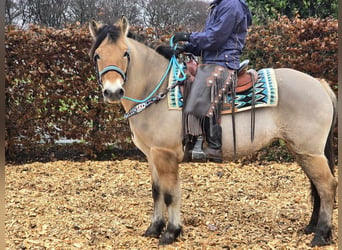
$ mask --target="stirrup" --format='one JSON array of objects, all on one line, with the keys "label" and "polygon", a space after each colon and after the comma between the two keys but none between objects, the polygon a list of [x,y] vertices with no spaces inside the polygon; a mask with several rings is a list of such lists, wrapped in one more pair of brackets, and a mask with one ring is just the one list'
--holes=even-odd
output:
[{"label": "stirrup", "polygon": [[191,155],[192,161],[199,162],[206,162],[206,156],[205,152],[204,152],[202,147],[203,143],[203,138],[202,136],[198,136],[196,140],[195,144],[191,152]]}]

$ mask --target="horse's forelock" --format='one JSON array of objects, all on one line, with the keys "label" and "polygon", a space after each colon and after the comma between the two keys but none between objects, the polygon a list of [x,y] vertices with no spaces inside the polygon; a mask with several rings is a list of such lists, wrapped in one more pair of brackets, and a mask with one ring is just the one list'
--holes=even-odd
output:
[{"label": "horse's forelock", "polygon": [[95,42],[94,42],[89,54],[90,54],[91,59],[94,55],[95,51],[105,39],[106,38],[108,37],[110,42],[116,43],[115,42],[117,41],[121,34],[121,31],[119,27],[111,25],[103,25],[99,30],[96,36]]},{"label": "horse's forelock", "polygon": [[[121,32],[120,27],[106,24],[101,27],[97,33],[95,41],[89,53],[90,57],[93,58],[94,56],[95,51],[108,36],[109,40],[109,41],[114,43],[118,40],[121,35]],[[127,37],[131,38],[146,45],[147,46],[157,51],[157,53],[161,54],[162,55],[168,59],[171,59],[159,50],[157,48],[159,47],[160,43],[154,44],[156,43],[149,43],[147,39],[142,35],[129,31],[127,35]]]}]

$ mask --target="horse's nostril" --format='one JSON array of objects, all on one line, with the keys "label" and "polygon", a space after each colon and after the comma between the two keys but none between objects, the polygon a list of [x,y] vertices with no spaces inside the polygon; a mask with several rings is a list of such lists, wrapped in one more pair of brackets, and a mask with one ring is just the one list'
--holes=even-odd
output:
[{"label": "horse's nostril", "polygon": [[116,100],[120,99],[124,94],[124,89],[120,88],[121,89],[115,89],[117,90],[113,91],[109,89],[104,89],[103,92],[103,96],[108,99],[113,100],[113,101]]}]

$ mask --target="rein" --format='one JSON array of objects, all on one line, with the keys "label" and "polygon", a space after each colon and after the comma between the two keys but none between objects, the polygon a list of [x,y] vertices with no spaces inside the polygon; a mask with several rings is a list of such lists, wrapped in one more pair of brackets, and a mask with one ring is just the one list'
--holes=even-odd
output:
[{"label": "rein", "polygon": [[[171,58],[167,68],[161,79],[157,85],[151,93],[145,98],[141,100],[132,98],[125,96],[121,97],[124,99],[129,100],[138,104],[131,108],[128,112],[124,114],[124,118],[128,119],[128,118],[139,113],[151,105],[151,104],[156,103],[163,99],[172,88],[176,87],[179,81],[184,81],[186,78],[186,74],[185,74],[183,65],[180,64],[174,54]],[[173,68],[173,76],[176,83],[171,86],[167,88],[156,96],[154,96],[161,86],[170,72]],[[170,40],[170,44],[171,48],[175,51],[177,47],[173,42],[173,36]]]}]

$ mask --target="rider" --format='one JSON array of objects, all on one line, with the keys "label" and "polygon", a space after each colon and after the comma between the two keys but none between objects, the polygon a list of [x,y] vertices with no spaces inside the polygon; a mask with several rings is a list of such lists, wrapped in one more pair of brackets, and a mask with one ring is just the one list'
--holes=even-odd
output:
[{"label": "rider", "polygon": [[[214,0],[209,6],[209,12],[203,32],[194,32],[190,33],[182,32],[175,33],[173,40],[175,43],[179,41],[186,41],[183,48],[183,51],[191,53],[197,56],[201,56],[203,64],[216,64],[230,69],[235,71],[239,69],[240,58],[245,42],[248,26],[252,24],[252,17],[247,5],[244,0]],[[216,119],[211,123],[206,119],[204,127],[206,132],[206,138],[207,144],[206,157],[210,160],[218,162],[222,162],[222,130],[220,125],[220,121]]]}]

